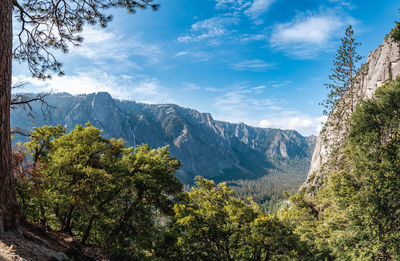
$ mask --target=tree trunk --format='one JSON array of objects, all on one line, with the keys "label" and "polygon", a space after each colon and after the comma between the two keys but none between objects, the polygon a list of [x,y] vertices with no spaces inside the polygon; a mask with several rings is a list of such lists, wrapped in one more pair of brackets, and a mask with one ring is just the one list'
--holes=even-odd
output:
[{"label": "tree trunk", "polygon": [[74,208],[74,205],[71,205],[68,212],[66,217],[65,220],[65,224],[63,228],[62,227],[62,231],[67,233],[72,236],[72,228],[71,224],[72,216]]},{"label": "tree trunk", "polygon": [[12,230],[17,229],[19,224],[19,210],[16,198],[14,179],[11,166],[11,151],[10,128],[10,103],[11,99],[12,57],[12,0],[2,0],[0,4],[0,233]]},{"label": "tree trunk", "polygon": [[95,218],[95,214],[92,214],[92,215],[90,219],[87,227],[83,237],[80,244],[85,245],[87,240],[88,240],[90,233],[91,230],[93,225],[93,222]]}]

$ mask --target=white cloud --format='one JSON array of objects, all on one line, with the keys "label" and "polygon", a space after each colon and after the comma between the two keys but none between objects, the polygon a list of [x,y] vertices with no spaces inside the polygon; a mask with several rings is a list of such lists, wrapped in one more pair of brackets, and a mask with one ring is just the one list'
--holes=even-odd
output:
[{"label": "white cloud", "polygon": [[205,52],[201,51],[195,52],[182,51],[175,54],[175,57],[187,56],[197,59],[195,60],[204,61],[208,61],[210,58],[209,54]]},{"label": "white cloud", "polygon": [[264,34],[243,34],[239,36],[240,41],[244,42],[260,40],[264,40],[266,39],[266,35]]},{"label": "white cloud", "polygon": [[271,87],[279,88],[280,87],[286,86],[292,83],[292,81],[286,80],[281,82],[271,81],[269,82]]},{"label": "white cloud", "polygon": [[251,89],[257,93],[261,93],[266,87],[265,85],[259,85],[261,86],[254,87]]},{"label": "white cloud", "polygon": [[105,29],[100,29],[93,27],[85,27],[83,32],[84,42],[84,43],[88,44],[97,43],[103,43],[107,41],[113,41],[118,40],[118,38],[114,33],[103,30]]},{"label": "white cloud", "polygon": [[138,102],[151,103],[173,103],[174,101],[171,97],[168,90],[162,86],[158,80],[154,78],[141,76],[137,77],[129,75],[113,75],[103,72],[93,71],[91,72],[83,72],[73,75],[69,75],[61,77],[55,77],[46,81],[42,81],[22,75],[13,77],[13,82],[23,82],[27,83],[26,89],[17,91],[30,92],[47,92],[51,91],[52,93],[63,92],[67,92],[74,95],[92,93],[101,91],[110,93],[114,98],[134,100]]},{"label": "white cloud", "polygon": [[207,90],[205,91],[214,92],[222,92],[223,90],[224,89],[220,89],[212,87],[207,87],[203,89]]},{"label": "white cloud", "polygon": [[216,0],[216,8],[219,9],[229,9],[240,10],[247,7],[251,5],[251,1],[247,0]]},{"label": "white cloud", "polygon": [[201,88],[201,87],[194,83],[191,83],[185,82],[181,84],[184,86],[183,91],[189,91],[200,90]]},{"label": "white cloud", "polygon": [[191,27],[190,33],[187,35],[178,37],[178,42],[194,42],[198,41],[207,40],[211,44],[218,44],[219,42],[218,38],[230,35],[231,31],[230,31],[229,27],[233,25],[237,25],[239,21],[238,18],[231,16],[217,16],[194,23]]},{"label": "white cloud", "polygon": [[216,9],[223,9],[224,13],[195,23],[191,26],[190,31],[186,34],[178,37],[177,41],[182,43],[193,42],[198,42],[204,40],[208,41],[209,44],[213,45],[217,45],[221,43],[221,38],[228,37],[244,42],[249,41],[266,39],[266,36],[260,33],[250,34],[245,33],[241,35],[237,34],[237,29],[232,27],[237,26],[243,16],[253,20],[253,23],[258,24],[262,24],[263,20],[259,17],[266,12],[275,0],[215,0],[216,4]]},{"label": "white cloud", "polygon": [[177,52],[179,53],[175,54],[175,58],[176,57],[187,55],[190,53],[186,51],[180,51],[182,52]]},{"label": "white cloud", "polygon": [[269,63],[259,59],[254,59],[252,60],[248,60],[239,62],[232,65],[232,68],[236,70],[256,71],[263,71],[273,66],[274,65],[273,63]]},{"label": "white cloud", "polygon": [[294,57],[307,59],[315,57],[319,52],[324,51],[331,50],[332,46],[332,39],[341,35],[345,24],[355,22],[352,18],[330,11],[317,14],[300,14],[291,22],[274,25],[270,40],[270,44],[272,47],[282,51]]},{"label": "white cloud", "polygon": [[[226,9],[233,10],[236,12],[240,12],[254,20],[269,10],[270,6],[272,5],[275,0],[215,0],[216,2],[216,9]],[[260,20],[255,21],[259,23],[260,23]]]},{"label": "white cloud", "polygon": [[255,19],[266,12],[272,4],[275,1],[273,0],[254,0],[250,7],[244,12],[247,16],[249,16],[253,19]]},{"label": "white cloud", "polygon": [[230,122],[244,122],[249,125],[266,128],[292,129],[298,131],[303,135],[318,135],[322,127],[321,122],[326,122],[326,116],[318,117],[308,115],[296,110],[291,110],[286,107],[284,100],[276,100],[269,95],[265,99],[267,91],[269,85],[263,85],[250,87],[245,83],[240,83],[231,91],[220,96],[216,97],[213,107],[214,111],[214,118]]},{"label": "white cloud", "polygon": [[275,103],[273,100],[265,98],[259,97],[265,89],[265,86],[247,87],[240,83],[235,89],[222,95],[215,98],[215,101],[213,106],[216,110],[215,114],[215,118],[231,122],[245,122],[251,125],[255,125],[259,122],[257,120],[260,114],[263,115],[269,106],[273,106]]},{"label": "white cloud", "polygon": [[[108,60],[125,61],[129,58],[134,56],[145,57],[148,64],[158,63],[163,52],[162,51],[160,46],[143,41],[140,37],[141,36],[131,37],[127,39],[115,32],[111,32],[104,29],[100,29],[93,27],[85,27],[82,34],[84,40],[81,47],[71,48],[71,54],[75,54],[81,57],[85,57],[97,63],[104,63]],[[131,63],[136,69],[140,69],[140,66]]]},{"label": "white cloud", "polygon": [[259,127],[268,128],[292,129],[298,131],[304,135],[318,135],[321,130],[323,125],[322,122],[326,122],[326,116],[317,117],[313,117],[306,115],[299,114],[297,115],[284,115],[280,117],[276,118],[272,118],[261,120],[259,123]]},{"label": "white cloud", "polygon": [[328,0],[328,2],[335,3],[337,3],[350,9],[353,9],[354,7],[352,3],[352,1],[348,0]]},{"label": "white cloud", "polygon": [[192,41],[192,37],[188,36],[181,36],[177,38],[178,42],[188,42]]},{"label": "white cloud", "polygon": [[206,87],[200,86],[194,83],[185,82],[181,84],[185,87],[181,90],[186,91],[194,91],[203,90],[211,92],[220,92],[224,90],[212,87]]}]

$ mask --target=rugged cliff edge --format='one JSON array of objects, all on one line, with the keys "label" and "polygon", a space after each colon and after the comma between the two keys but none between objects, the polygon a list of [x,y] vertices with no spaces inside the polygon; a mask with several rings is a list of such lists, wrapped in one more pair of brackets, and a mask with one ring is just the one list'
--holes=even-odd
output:
[{"label": "rugged cliff edge", "polygon": [[[354,104],[358,103],[363,99],[368,99],[373,98],[375,93],[378,88],[388,81],[395,79],[400,75],[400,53],[399,44],[394,42],[388,34],[380,46],[369,54],[367,62],[363,66],[358,73],[356,77],[357,81],[356,90],[354,97]],[[349,126],[347,122],[343,119],[348,119],[351,114],[349,99],[345,96],[338,103],[329,117],[323,129],[317,139],[307,179],[302,188],[309,188],[311,192],[316,187],[320,185],[326,172],[325,165],[332,156],[332,152],[342,143],[346,136]],[[339,152],[340,155],[340,147]]]},{"label": "rugged cliff edge", "polygon": [[[144,143],[157,147],[169,145],[172,155],[178,158],[183,164],[176,176],[185,183],[191,183],[196,175],[201,175],[216,180],[249,179],[257,179],[269,173],[282,160],[309,163],[315,142],[315,136],[305,137],[293,130],[268,129],[252,127],[242,123],[230,123],[214,120],[210,113],[205,113],[171,104],[143,104],[130,101],[124,101],[113,99],[110,94],[103,92],[76,96],[65,93],[51,95],[46,99],[50,104],[56,107],[47,118],[43,118],[39,104],[33,104],[34,118],[27,117],[25,112],[12,111],[11,124],[25,130],[31,130],[33,126],[53,125],[60,124],[70,131],[78,124],[83,125],[89,121],[96,127],[102,130],[106,137],[124,138],[129,146],[134,146]],[[26,141],[21,136],[16,136],[14,141]]]}]

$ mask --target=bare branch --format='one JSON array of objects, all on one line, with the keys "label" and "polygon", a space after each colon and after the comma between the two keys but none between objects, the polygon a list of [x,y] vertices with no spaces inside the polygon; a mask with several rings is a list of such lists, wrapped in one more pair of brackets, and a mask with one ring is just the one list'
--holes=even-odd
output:
[{"label": "bare branch", "polygon": [[[41,107],[41,111],[43,115],[44,119],[45,118],[50,115],[50,110],[57,108],[54,106],[50,105],[46,99],[46,97],[50,95],[51,93],[50,91],[49,93],[29,94],[24,94],[18,93],[13,95],[11,101],[11,109],[16,110],[16,109],[20,109],[24,111],[26,111],[29,116],[33,117],[32,111],[33,113],[32,103],[37,102],[39,102]],[[25,87],[27,83],[20,82],[11,87],[13,88],[11,89],[20,89]]]},{"label": "bare branch", "polygon": [[23,130],[18,127],[13,127],[11,130],[11,135],[18,134],[25,137],[29,137],[30,136],[29,132]]}]

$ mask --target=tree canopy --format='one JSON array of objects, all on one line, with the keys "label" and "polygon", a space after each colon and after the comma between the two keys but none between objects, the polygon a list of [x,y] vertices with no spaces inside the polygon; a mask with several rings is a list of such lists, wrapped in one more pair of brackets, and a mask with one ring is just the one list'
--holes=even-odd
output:
[{"label": "tree canopy", "polygon": [[400,256],[400,247],[398,243],[400,238],[400,181],[400,167],[399,163],[400,147],[400,78],[395,81],[387,83],[379,88],[374,99],[362,101],[353,113],[351,129],[345,145],[345,156],[342,160],[342,168],[329,174],[324,187],[321,191],[317,192],[315,197],[309,197],[305,194],[298,193],[291,198],[292,207],[283,213],[295,228],[295,233],[301,236],[302,240],[316,248],[319,252],[340,260],[397,260]]},{"label": "tree canopy", "polygon": [[172,225],[177,237],[178,259],[185,260],[302,260],[308,255],[307,249],[299,241],[298,237],[294,235],[291,229],[273,215],[265,215],[259,208],[257,204],[251,201],[247,203],[235,197],[232,190],[224,183],[216,184],[212,181],[201,178],[197,178],[196,186],[183,201],[175,205],[175,220]]},{"label": "tree canopy", "polygon": [[182,192],[182,185],[173,175],[181,164],[174,158],[170,157],[167,147],[152,150],[148,145],[141,145],[134,149],[125,147],[125,142],[121,139],[107,139],[101,136],[101,131],[88,123],[85,127],[79,125],[67,134],[60,125],[56,127],[46,126],[35,128],[31,135],[31,140],[24,145],[32,160],[25,158],[23,147],[15,150],[15,161],[17,172],[17,189],[23,217],[50,229],[62,231],[80,239],[82,243],[94,243],[108,249],[117,260],[119,257],[140,258],[155,251],[154,248],[161,233],[158,227],[163,218],[173,214],[173,204]]},{"label": "tree canopy", "polygon": [[357,54],[357,46],[361,45],[353,37],[354,32],[350,24],[345,31],[345,36],[341,40],[341,44],[337,51],[337,53],[333,62],[332,73],[329,77],[330,83],[325,84],[329,92],[326,100],[321,103],[324,107],[324,114],[328,116],[335,106],[339,106],[338,102],[341,97],[345,100],[344,94],[347,93],[350,105],[351,112],[353,111],[354,95],[356,79],[355,77],[358,70],[358,62],[363,58]]},{"label": "tree canopy", "polygon": [[[159,7],[154,3],[150,0],[44,0],[40,1],[34,0],[4,0],[0,6],[0,58],[0,107],[0,228],[0,232],[18,229],[19,209],[15,194],[14,180],[12,175],[11,162],[10,119],[12,76],[12,57],[20,62],[25,62],[33,76],[42,79],[49,78],[52,71],[62,75],[61,64],[51,51],[58,50],[67,52],[70,45],[77,46],[83,40],[80,34],[85,24],[105,26],[111,21],[112,16],[105,11],[113,7],[125,8],[128,12],[133,13],[138,9],[149,7],[155,10]],[[16,33],[13,39],[13,24]],[[16,46],[12,46],[15,39]]]}]

